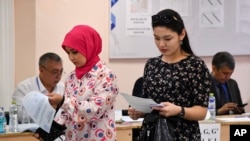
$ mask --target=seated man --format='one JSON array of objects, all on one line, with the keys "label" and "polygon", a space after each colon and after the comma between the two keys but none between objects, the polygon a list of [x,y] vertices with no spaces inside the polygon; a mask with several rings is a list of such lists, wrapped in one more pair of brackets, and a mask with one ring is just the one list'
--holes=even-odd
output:
[{"label": "seated man", "polygon": [[242,101],[240,91],[237,83],[234,79],[230,78],[232,74],[234,71],[235,65],[235,61],[233,57],[230,53],[226,52],[218,52],[213,56],[212,63],[212,73],[211,73],[213,80],[213,84],[211,90],[214,94],[216,99],[216,114],[218,115],[235,114],[239,114],[244,113],[244,108],[240,105],[242,105]]},{"label": "seated man", "polygon": [[[31,91],[38,91],[44,94],[51,93],[57,93],[62,95],[64,91],[64,83],[60,82],[63,71],[63,65],[62,60],[57,54],[53,53],[45,53],[40,57],[39,62],[39,75],[24,80],[19,83],[13,93],[12,98],[16,100],[17,105],[22,106],[22,100],[26,94],[27,94]],[[27,117],[23,117],[22,113],[22,110],[19,110],[18,117],[19,122],[21,122],[23,118],[29,118]],[[52,107],[56,108],[57,104]],[[59,111],[58,114],[60,114]]]}]

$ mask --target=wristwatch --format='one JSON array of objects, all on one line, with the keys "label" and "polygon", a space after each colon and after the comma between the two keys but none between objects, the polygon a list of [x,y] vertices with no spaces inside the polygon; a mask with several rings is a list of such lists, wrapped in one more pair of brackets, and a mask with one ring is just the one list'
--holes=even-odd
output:
[{"label": "wristwatch", "polygon": [[185,114],[185,110],[183,106],[181,106],[181,111],[177,116],[181,118],[183,118]]}]

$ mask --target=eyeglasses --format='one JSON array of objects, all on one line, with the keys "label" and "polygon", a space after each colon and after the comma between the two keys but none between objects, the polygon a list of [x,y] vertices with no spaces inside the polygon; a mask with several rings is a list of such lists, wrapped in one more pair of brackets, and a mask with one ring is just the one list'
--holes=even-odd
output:
[{"label": "eyeglasses", "polygon": [[179,23],[180,23],[176,17],[171,15],[153,15],[152,18],[152,24],[160,23],[164,23],[167,24],[173,22],[171,21],[175,21]]},{"label": "eyeglasses", "polygon": [[41,67],[43,68],[54,76],[60,76],[64,74],[66,73],[62,70],[64,69],[59,70],[53,69],[55,70],[50,70],[43,66]]}]

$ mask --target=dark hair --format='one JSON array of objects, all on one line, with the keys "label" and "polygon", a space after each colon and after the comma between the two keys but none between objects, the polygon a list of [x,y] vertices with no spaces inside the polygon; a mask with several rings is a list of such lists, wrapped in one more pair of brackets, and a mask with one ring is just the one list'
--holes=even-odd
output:
[{"label": "dark hair", "polygon": [[39,62],[39,66],[44,66],[45,65],[47,61],[51,60],[57,62],[62,62],[62,60],[59,55],[56,54],[51,52],[49,52],[44,54],[40,57]]},{"label": "dark hair", "polygon": [[[179,36],[183,30],[184,29],[185,29],[184,23],[180,15],[175,11],[171,9],[165,9],[161,11],[157,13],[158,14],[152,16],[152,25],[153,29],[158,26],[163,26],[169,28],[175,32],[177,32]],[[185,52],[190,54],[194,54],[190,46],[187,31],[186,34],[183,40],[181,45],[181,49],[185,51]]]},{"label": "dark hair", "polygon": [[225,52],[219,52],[214,55],[212,61],[212,65],[214,65],[217,69],[221,69],[221,68],[226,66],[227,67],[231,69],[232,70],[234,70],[235,66],[235,61],[233,56],[228,52],[224,51]]}]

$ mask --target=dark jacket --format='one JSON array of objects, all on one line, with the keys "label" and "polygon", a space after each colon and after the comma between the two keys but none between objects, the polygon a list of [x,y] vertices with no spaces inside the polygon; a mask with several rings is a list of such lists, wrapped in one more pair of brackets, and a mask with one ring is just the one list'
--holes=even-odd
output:
[{"label": "dark jacket", "polygon": [[[242,105],[242,100],[239,88],[237,82],[233,79],[229,79],[226,83],[228,92],[230,97],[230,102],[233,102],[239,104],[237,105]],[[211,82],[213,83],[212,85],[211,92],[214,93],[216,100],[216,111],[222,107],[223,106],[221,102],[220,104],[219,96],[220,97],[218,92],[216,90],[216,83],[215,81]],[[233,113],[236,114],[242,114],[240,113]]]}]

